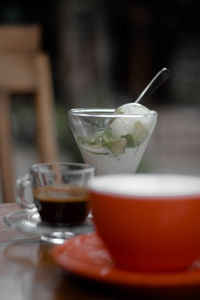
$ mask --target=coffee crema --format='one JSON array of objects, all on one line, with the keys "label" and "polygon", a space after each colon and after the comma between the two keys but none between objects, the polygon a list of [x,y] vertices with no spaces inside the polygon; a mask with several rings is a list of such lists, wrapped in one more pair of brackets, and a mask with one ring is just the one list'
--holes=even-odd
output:
[{"label": "coffee crema", "polygon": [[89,208],[88,194],[86,189],[82,187],[75,186],[69,185],[63,185],[61,186],[44,186],[37,188],[33,189],[34,202],[37,208],[42,222],[48,223],[54,225],[54,226],[65,225],[71,226],[80,224],[84,222],[88,216]]}]

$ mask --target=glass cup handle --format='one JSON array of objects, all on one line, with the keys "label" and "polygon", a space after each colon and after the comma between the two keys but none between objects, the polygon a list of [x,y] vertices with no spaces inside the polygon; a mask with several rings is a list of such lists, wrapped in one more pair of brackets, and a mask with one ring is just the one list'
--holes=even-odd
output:
[{"label": "glass cup handle", "polygon": [[[35,207],[34,202],[33,204],[33,199],[31,185],[31,178],[29,174],[27,174],[23,177],[19,178],[16,182],[16,201],[22,208],[31,209]],[[30,198],[28,201],[26,193],[30,192],[30,197],[32,197],[31,201]]]}]

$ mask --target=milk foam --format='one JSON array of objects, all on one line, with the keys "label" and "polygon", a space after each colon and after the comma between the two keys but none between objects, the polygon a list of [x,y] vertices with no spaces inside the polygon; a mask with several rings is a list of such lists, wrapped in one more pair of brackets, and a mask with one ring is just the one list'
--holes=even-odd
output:
[{"label": "milk foam", "polygon": [[194,176],[163,174],[132,174],[128,175],[113,175],[97,176],[89,181],[89,189],[94,191],[115,194],[123,195],[128,196],[145,196],[149,197],[168,196],[180,196],[195,195],[200,194],[200,177]]}]

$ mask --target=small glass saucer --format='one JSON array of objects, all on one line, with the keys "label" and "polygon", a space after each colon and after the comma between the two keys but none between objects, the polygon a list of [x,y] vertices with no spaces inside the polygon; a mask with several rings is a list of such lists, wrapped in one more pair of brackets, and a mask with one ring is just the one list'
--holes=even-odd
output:
[{"label": "small glass saucer", "polygon": [[25,233],[31,233],[40,235],[41,241],[49,242],[55,244],[61,244],[67,239],[72,237],[76,235],[89,233],[93,231],[92,216],[91,218],[91,214],[84,223],[78,226],[62,227],[57,227],[49,226],[41,222],[39,215],[36,209],[24,209],[15,211],[9,213],[4,217],[4,221],[6,225],[14,229],[20,230]]}]

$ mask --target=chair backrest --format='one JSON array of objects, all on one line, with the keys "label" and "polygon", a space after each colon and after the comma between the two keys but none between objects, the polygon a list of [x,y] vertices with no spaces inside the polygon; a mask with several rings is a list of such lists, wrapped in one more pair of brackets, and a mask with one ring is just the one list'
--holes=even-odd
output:
[{"label": "chair backrest", "polygon": [[37,84],[36,67],[35,62],[37,55],[40,51],[41,37],[41,31],[39,26],[35,26],[0,26],[0,86],[5,88],[13,92],[17,92],[21,93],[28,92],[36,90]]},{"label": "chair backrest", "polygon": [[1,24],[0,29],[0,53],[23,53],[23,52],[28,53],[34,52],[40,49],[41,45],[41,38],[42,38],[40,26],[36,25],[31,25],[27,26],[17,25],[12,26],[12,25],[6,26],[2,26]]},{"label": "chair backrest", "polygon": [[39,157],[39,162],[44,162],[57,161],[57,147],[54,123],[54,101],[50,63],[48,55],[40,50],[41,36],[41,30],[39,26],[35,25],[25,25],[21,26],[0,26],[0,162],[1,182],[4,202],[10,202],[15,200],[15,180],[13,162],[13,155],[10,118],[10,95],[17,94],[32,93],[35,104],[35,114],[37,126],[37,141]]}]

